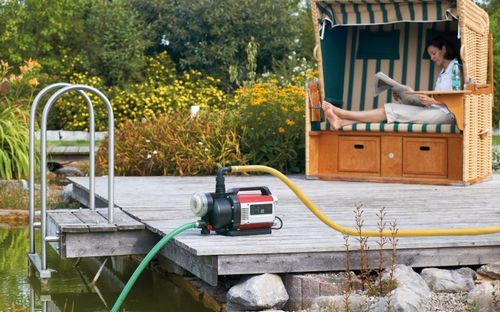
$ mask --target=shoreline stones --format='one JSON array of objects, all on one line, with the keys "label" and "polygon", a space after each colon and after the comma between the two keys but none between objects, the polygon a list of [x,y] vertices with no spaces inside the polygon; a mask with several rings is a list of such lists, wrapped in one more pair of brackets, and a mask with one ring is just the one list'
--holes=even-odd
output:
[{"label": "shoreline stones", "polygon": [[260,311],[268,309],[280,309],[285,305],[289,298],[288,294],[280,276],[275,274],[266,274],[268,273],[251,277],[241,282],[230,288],[227,294],[227,307],[228,311]]},{"label": "shoreline stones", "polygon": [[[354,288],[347,298],[344,292],[347,273],[295,274],[285,274],[282,281],[278,275],[272,274],[264,274],[245,279],[231,288],[227,294],[227,311],[260,311],[268,309],[282,309],[286,311],[302,311],[306,312],[327,311],[345,311],[348,302],[350,311],[362,310],[372,312],[380,312],[385,311],[390,307],[390,311],[411,312],[467,311],[500,311],[500,283],[499,279],[491,280],[486,280],[479,278],[475,271],[466,267],[455,270],[432,268],[423,269],[419,275],[411,267],[404,265],[397,265],[392,275],[396,282],[397,287],[384,297],[377,297],[369,296],[358,287]],[[500,276],[500,262],[482,266],[477,273],[490,277]],[[387,281],[390,277],[390,272],[384,272],[382,280]],[[356,281],[360,280],[355,276]]]}]

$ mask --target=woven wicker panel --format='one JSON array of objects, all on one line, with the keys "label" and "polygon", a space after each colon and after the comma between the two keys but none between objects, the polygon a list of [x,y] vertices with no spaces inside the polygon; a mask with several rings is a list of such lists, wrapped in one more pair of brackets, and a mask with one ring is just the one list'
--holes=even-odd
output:
[{"label": "woven wicker panel", "polygon": [[481,84],[485,84],[487,80],[488,52],[488,42],[489,18],[486,12],[469,0],[457,1],[457,8],[461,33],[461,48],[460,52],[463,63],[463,68],[464,76],[466,80],[470,78],[474,83]]},{"label": "woven wicker panel", "polygon": [[492,95],[467,95],[465,98],[465,117],[463,166],[463,177],[464,181],[469,182],[480,179],[484,179],[492,174],[492,140],[491,135],[487,135],[483,138],[480,137],[480,133],[491,128],[492,116]]},{"label": "woven wicker panel", "polygon": [[467,95],[465,98],[464,120],[465,124],[464,131],[463,158],[463,178],[465,182],[474,180],[477,176],[477,143],[478,133],[477,128],[478,102],[478,97],[473,95]]},{"label": "woven wicker panel", "polygon": [[321,89],[321,94],[325,95],[324,90],[323,72],[322,55],[320,49],[319,50],[320,44],[320,40],[318,20],[319,18],[319,12],[316,3],[320,0],[312,0],[311,5],[311,11],[312,15],[313,25],[315,36],[315,41],[316,45],[314,48],[314,56],[317,62],[318,62],[319,78]]},{"label": "woven wicker panel", "polygon": [[[492,139],[491,135],[486,135],[482,138],[478,137],[478,172],[479,178],[484,178],[490,176],[492,173]],[[478,95],[478,129],[479,133],[486,131],[491,128],[492,120],[492,95]]]},{"label": "woven wicker panel", "polygon": [[[486,178],[492,173],[491,136],[484,138],[480,138],[479,133],[488,129],[491,127],[492,103],[492,95],[467,95],[465,98],[465,112],[464,117],[465,123],[463,153],[463,178],[465,182],[471,182]],[[461,32],[461,48],[460,52],[463,65],[464,76],[466,80],[470,79],[477,84],[486,84],[488,71],[488,44],[489,18],[486,12],[469,0],[459,0],[457,3],[457,10],[459,17],[459,24]]]}]

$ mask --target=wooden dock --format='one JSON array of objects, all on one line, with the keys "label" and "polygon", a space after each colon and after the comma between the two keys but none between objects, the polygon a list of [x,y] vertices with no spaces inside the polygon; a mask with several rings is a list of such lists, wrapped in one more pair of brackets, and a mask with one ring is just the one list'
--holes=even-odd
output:
[{"label": "wooden dock", "polygon": [[[180,235],[162,251],[162,255],[212,285],[217,285],[218,276],[227,275],[264,273],[343,271],[346,253],[344,237],[319,221],[280,180],[271,176],[226,176],[226,188],[249,186],[267,186],[279,199],[278,215],[284,220],[284,227],[268,235],[240,237],[229,237],[217,235],[202,236],[199,230],[191,230]],[[431,228],[450,228],[495,226],[500,224],[500,174],[495,174],[491,180],[472,186],[448,186],[307,180],[304,176],[290,176],[291,180],[327,215],[338,223],[348,227],[355,227],[353,211],[356,205],[363,204],[365,229],[377,229],[378,213],[381,208],[385,208],[387,221],[397,220],[397,228],[402,229]],[[189,209],[189,201],[193,192],[214,192],[215,177],[115,177],[115,204],[127,215],[145,225],[145,229],[137,228],[126,231],[127,243],[122,242],[121,237],[106,237],[104,233],[87,231],[84,237],[74,240],[68,239],[65,248],[69,248],[68,243],[84,245],[91,241],[99,242],[101,253],[106,252],[110,255],[120,254],[128,250],[132,253],[139,253],[151,247],[159,238],[182,224],[196,220]],[[416,238],[399,238],[397,249],[398,262],[417,267],[472,265],[489,263],[500,259],[500,234],[481,236],[432,237]],[[88,199],[88,178],[72,178],[74,185],[74,195],[84,204]],[[96,206],[106,207],[107,177],[96,178]],[[351,268],[360,267],[357,258],[358,243],[352,236],[349,240]],[[369,239],[370,250],[369,254],[370,262],[374,264],[378,262],[377,238]],[[84,255],[81,246],[79,256],[94,256],[92,248]],[[388,262],[391,254],[388,249],[385,254]],[[128,246],[117,252],[120,246]],[[112,232],[118,236],[119,230]],[[142,246],[135,249],[130,246]],[[391,248],[388,243],[385,248]]]}]

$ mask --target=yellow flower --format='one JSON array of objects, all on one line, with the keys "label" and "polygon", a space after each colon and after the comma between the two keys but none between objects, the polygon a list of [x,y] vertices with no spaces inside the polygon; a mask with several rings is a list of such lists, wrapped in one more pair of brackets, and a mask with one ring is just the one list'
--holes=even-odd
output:
[{"label": "yellow flower", "polygon": [[39,83],[37,79],[38,78],[31,78],[33,79],[29,79],[28,83],[30,83],[28,84],[34,87],[36,87]]},{"label": "yellow flower", "polygon": [[283,127],[279,127],[278,131],[280,134],[284,134],[285,133],[285,129]]},{"label": "yellow flower", "polygon": [[29,72],[30,71],[32,70],[27,66],[22,65],[22,66],[19,67],[20,71],[21,74],[25,74]]},{"label": "yellow flower", "polygon": [[34,68],[41,67],[41,66],[36,60],[32,60],[31,58],[27,60],[26,63],[30,70]]},{"label": "yellow flower", "polygon": [[11,74],[9,77],[9,81],[11,82],[20,81],[23,77],[23,75],[16,76],[15,74]]},{"label": "yellow flower", "polygon": [[290,119],[286,119],[285,123],[287,124],[285,125],[292,126],[296,123],[294,121]]}]

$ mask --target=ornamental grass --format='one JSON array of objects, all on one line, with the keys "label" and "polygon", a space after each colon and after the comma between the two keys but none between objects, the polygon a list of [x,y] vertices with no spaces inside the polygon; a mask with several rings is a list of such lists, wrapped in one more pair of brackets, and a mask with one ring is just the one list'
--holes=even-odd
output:
[{"label": "ornamental grass", "polygon": [[[182,176],[203,175],[213,175],[218,168],[228,165],[246,164],[247,160],[240,150],[239,138],[235,126],[229,121],[233,118],[227,114],[202,112],[196,117],[192,118],[190,114],[176,113],[167,113],[153,120],[134,121],[130,120],[124,122],[115,132],[115,175],[144,176],[155,176],[178,175]],[[107,139],[99,149],[96,160],[98,174],[107,174],[107,156],[108,144]]]}]

